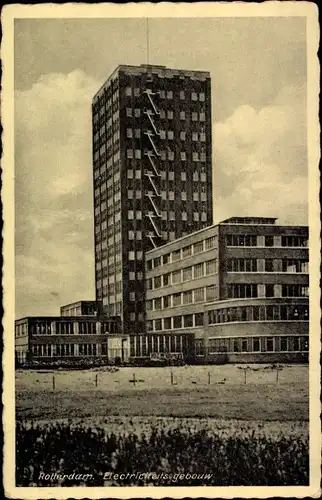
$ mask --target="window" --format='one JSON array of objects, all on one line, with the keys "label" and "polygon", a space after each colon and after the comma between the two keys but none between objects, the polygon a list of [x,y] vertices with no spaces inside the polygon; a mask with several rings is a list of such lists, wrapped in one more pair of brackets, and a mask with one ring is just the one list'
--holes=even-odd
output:
[{"label": "window", "polygon": [[211,237],[205,240],[205,246],[206,250],[210,249],[216,246],[216,237],[214,236],[215,237]]},{"label": "window", "polygon": [[135,118],[136,117],[140,117],[140,109],[136,108],[134,111]]},{"label": "window", "polygon": [[[193,201],[199,201],[199,194],[198,192],[194,192],[193,195]],[[198,219],[199,221],[199,218]]]},{"label": "window", "polygon": [[186,138],[186,132],[185,131],[181,131],[180,134],[180,140],[185,140]]},{"label": "window", "polygon": [[287,339],[287,337],[281,337],[280,340],[280,351],[284,352],[288,350]]},{"label": "window", "polygon": [[130,300],[131,301],[135,301],[136,300],[135,293],[136,292],[130,292],[129,296]]},{"label": "window", "polygon": [[272,236],[265,236],[265,246],[268,247],[273,247],[274,245],[274,237]]},{"label": "window", "polygon": [[247,339],[241,339],[241,352],[247,352],[248,350],[248,343]]},{"label": "window", "polygon": [[213,273],[217,273],[217,260],[215,259],[211,260],[206,262],[206,275],[213,274]]},{"label": "window", "polygon": [[169,261],[169,254],[165,254],[167,255],[163,255],[163,265],[167,264]]},{"label": "window", "polygon": [[192,92],[191,95],[191,99],[192,101],[196,101],[198,100],[198,96],[196,92]]},{"label": "window", "polygon": [[183,269],[183,281],[187,281],[192,279],[192,267],[190,266],[191,267],[187,267]]},{"label": "window", "polygon": [[203,263],[201,263],[194,266],[194,278],[198,278],[204,276],[204,268]]},{"label": "window", "polygon": [[201,302],[205,301],[204,300],[204,288],[199,288],[194,290],[194,303]]},{"label": "window", "polygon": [[282,287],[282,297],[308,297],[309,295],[309,287],[304,286],[295,284],[283,284]]},{"label": "window", "polygon": [[187,212],[182,212],[182,221],[187,221]]},{"label": "window", "polygon": [[299,236],[292,235],[288,236],[282,236],[282,246],[285,247],[308,247],[308,237],[306,236]]},{"label": "window", "polygon": [[182,316],[175,316],[173,319],[174,328],[182,328]]},{"label": "window", "polygon": [[185,120],[186,119],[185,112],[186,111],[180,111],[180,120]]},{"label": "window", "polygon": [[187,179],[186,172],[181,172],[181,181],[186,181]]},{"label": "window", "polygon": [[198,141],[198,133],[196,132],[192,132],[192,141]]},{"label": "window", "polygon": [[164,318],[164,329],[167,330],[171,329],[171,318]]},{"label": "window", "polygon": [[274,338],[272,337],[267,337],[266,342],[266,350],[269,352],[273,352],[274,350]]},{"label": "window", "polygon": [[168,110],[167,115],[168,119],[173,119],[174,114],[172,110]]},{"label": "window", "polygon": [[181,161],[186,161],[186,152],[181,152],[180,155]]},{"label": "window", "polygon": [[170,181],[174,181],[174,171],[169,171],[168,174],[168,178]]},{"label": "window", "polygon": [[133,136],[133,132],[131,128],[128,128],[126,133],[127,137],[128,138],[132,138]]},{"label": "window", "polygon": [[189,291],[183,292],[183,304],[187,304],[192,303],[192,292],[191,290]]},{"label": "window", "polygon": [[170,274],[168,273],[166,274],[164,274],[163,277],[163,286],[168,286],[170,283]]},{"label": "window", "polygon": [[227,246],[257,246],[257,239],[256,235],[228,235],[227,234],[226,239]]},{"label": "window", "polygon": [[185,328],[189,327],[193,327],[193,315],[191,314],[187,315],[185,315],[183,316],[184,322],[184,326]]},{"label": "window", "polygon": [[132,96],[132,88],[130,87],[126,87],[125,90],[125,96]]},{"label": "window", "polygon": [[181,270],[177,270],[179,271],[174,271],[172,274],[172,284],[175,284],[180,282],[181,280]]},{"label": "window", "polygon": [[155,331],[159,331],[162,330],[162,323],[161,319],[156,319],[158,320],[154,320],[154,329]]},{"label": "window", "polygon": [[265,272],[274,272],[274,263],[273,259],[265,259]]},{"label": "window", "polygon": [[131,149],[127,149],[127,158],[133,158],[133,150]]},{"label": "window", "polygon": [[199,161],[199,153],[197,152],[193,152],[192,155],[192,160],[195,161]]},{"label": "window", "polygon": [[216,296],[216,287],[215,285],[211,285],[211,286],[206,287],[206,300],[208,301],[215,300]]},{"label": "window", "polygon": [[198,114],[196,112],[192,112],[192,117],[191,115],[192,121],[197,121],[198,119]]},{"label": "window", "polygon": [[201,92],[200,94],[199,92],[199,100],[200,102],[204,102],[205,100],[205,93]]},{"label": "window", "polygon": [[132,108],[126,108],[126,116],[128,117],[132,117]]},{"label": "window", "polygon": [[192,248],[191,246],[187,246],[182,249],[182,257],[185,258],[192,255]]},{"label": "window", "polygon": [[195,254],[199,253],[203,251],[203,241],[196,243],[193,245],[193,253]]},{"label": "window", "polygon": [[154,299],[154,309],[157,310],[161,310],[162,306],[161,302],[161,298],[158,298]]},{"label": "window", "polygon": [[168,99],[172,99],[173,97],[173,91],[169,90],[171,91],[167,91],[167,97]]},{"label": "window", "polygon": [[181,293],[177,293],[172,296],[173,300],[172,301],[174,307],[180,305],[181,305]]},{"label": "window", "polygon": [[245,284],[231,284],[227,286],[227,298],[245,298],[258,297],[258,294],[257,285]]},{"label": "window", "polygon": [[135,138],[140,138],[141,136],[141,134],[140,129],[135,129]]},{"label": "window", "polygon": [[195,316],[195,326],[203,326],[204,322],[204,314],[202,313],[196,313]]},{"label": "window", "polygon": [[168,133],[168,138],[169,140],[173,140],[174,139],[174,135],[173,131],[169,130]]},{"label": "window", "polygon": [[256,338],[254,338],[253,341],[253,352],[260,352],[261,349],[260,344],[260,339]]},{"label": "window", "polygon": [[206,121],[205,120],[205,113],[203,112],[202,111],[199,115],[199,120],[202,122]]},{"label": "window", "polygon": [[163,299],[163,308],[168,308],[169,306],[169,296],[164,296]]},{"label": "window", "polygon": [[180,260],[181,253],[180,248],[179,250],[172,252],[172,262],[174,262]]},{"label": "window", "polygon": [[179,97],[180,95],[180,100],[184,100],[185,98],[185,92],[184,91],[180,91]]},{"label": "window", "polygon": [[154,288],[160,288],[161,286],[161,276],[158,276],[154,277]]}]

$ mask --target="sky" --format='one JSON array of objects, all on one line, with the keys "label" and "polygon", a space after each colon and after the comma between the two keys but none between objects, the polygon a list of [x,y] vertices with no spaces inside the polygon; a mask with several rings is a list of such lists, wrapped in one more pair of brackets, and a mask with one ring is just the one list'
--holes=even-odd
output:
[{"label": "sky", "polygon": [[[32,315],[58,315],[60,305],[79,300],[94,299],[94,263],[91,143],[91,101],[94,94],[119,64],[141,65],[147,62],[146,20],[142,18],[104,19],[34,19],[15,19],[14,39],[15,121],[15,242],[16,318]],[[214,223],[232,216],[278,216],[280,224],[308,224],[307,198],[306,33],[306,19],[302,17],[275,17],[227,18],[155,18],[149,20],[149,63],[182,69],[210,71],[212,83]]]}]

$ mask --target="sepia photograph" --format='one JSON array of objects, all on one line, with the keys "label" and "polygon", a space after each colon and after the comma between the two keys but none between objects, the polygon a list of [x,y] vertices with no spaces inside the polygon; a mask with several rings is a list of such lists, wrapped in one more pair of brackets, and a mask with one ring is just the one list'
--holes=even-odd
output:
[{"label": "sepia photograph", "polygon": [[59,4],[6,6],[2,13],[3,40],[1,50],[4,71],[1,104],[3,120],[2,199],[4,210],[4,382],[5,486],[7,498],[35,499],[44,498],[225,497],[320,496],[321,438],[320,420],[320,304],[319,123],[318,12],[314,4],[303,2],[266,2],[258,4],[208,2],[204,4]]}]

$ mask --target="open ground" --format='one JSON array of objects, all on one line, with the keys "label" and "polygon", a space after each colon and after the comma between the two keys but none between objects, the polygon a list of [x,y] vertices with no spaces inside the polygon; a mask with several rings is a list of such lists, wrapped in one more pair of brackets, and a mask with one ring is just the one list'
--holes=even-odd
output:
[{"label": "open ground", "polygon": [[251,367],[246,372],[241,367],[230,365],[223,366],[195,366],[171,368],[122,368],[114,373],[93,370],[75,371],[58,371],[52,372],[16,371],[16,419],[55,420],[64,418],[110,416],[206,417],[219,419],[299,421],[308,420],[309,395],[308,384],[308,367],[304,365],[285,366],[278,372],[265,366]]}]

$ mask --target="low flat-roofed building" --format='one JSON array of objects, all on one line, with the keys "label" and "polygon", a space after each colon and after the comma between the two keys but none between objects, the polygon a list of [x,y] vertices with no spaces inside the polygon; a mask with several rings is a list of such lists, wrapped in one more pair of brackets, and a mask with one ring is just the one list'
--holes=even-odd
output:
[{"label": "low flat-roofed building", "polygon": [[40,316],[38,317],[28,317],[16,320],[15,325],[15,342],[16,356],[19,362],[31,361],[31,359],[68,358],[93,357],[108,356],[108,325],[94,317],[86,316]]},{"label": "low flat-roofed building", "polygon": [[306,361],[308,352],[309,290],[308,259],[308,227],[276,225],[276,218],[249,217],[234,217],[174,241],[147,253],[146,258],[147,298],[147,330],[150,334],[163,333],[177,334],[181,332],[194,333],[196,359],[206,362],[219,362],[224,360],[234,362]]},{"label": "low flat-roofed building", "polygon": [[87,301],[81,300],[83,301],[78,301],[70,304],[64,305],[60,307],[60,312],[61,316],[99,316],[101,309],[101,303],[95,300]]}]

